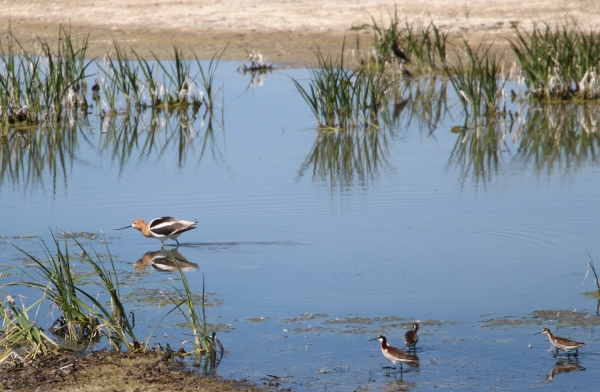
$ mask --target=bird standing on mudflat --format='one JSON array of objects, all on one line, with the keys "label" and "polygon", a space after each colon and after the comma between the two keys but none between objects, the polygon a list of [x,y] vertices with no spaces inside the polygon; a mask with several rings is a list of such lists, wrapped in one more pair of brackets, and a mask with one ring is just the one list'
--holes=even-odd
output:
[{"label": "bird standing on mudflat", "polygon": [[116,230],[120,230],[132,227],[140,231],[145,236],[151,238],[155,238],[161,241],[161,247],[164,247],[164,241],[171,239],[176,241],[178,246],[180,245],[177,239],[178,236],[185,232],[196,228],[197,221],[191,221],[181,220],[171,217],[162,217],[154,219],[148,224],[143,219],[135,219],[131,226],[127,226]]},{"label": "bird standing on mudflat", "polygon": [[556,349],[556,355],[558,355],[558,351],[559,349],[566,352],[569,357],[571,351],[575,351],[574,356],[578,356],[578,348],[582,347],[586,343],[578,342],[574,341],[567,338],[556,336],[552,334],[548,328],[544,328],[539,332],[535,334],[543,334],[541,333],[547,334],[550,342]]},{"label": "bird standing on mudflat", "polygon": [[418,357],[410,355],[405,352],[399,348],[394,347],[387,344],[387,340],[385,336],[381,335],[379,337],[371,340],[376,340],[380,341],[380,345],[381,351],[385,358],[392,362],[394,370],[396,364],[400,364],[401,368],[401,373],[403,369],[401,364],[406,363],[418,363]]},{"label": "bird standing on mudflat", "polygon": [[419,339],[418,335],[419,323],[414,323],[413,326],[412,330],[406,332],[404,336],[404,342],[407,348],[408,349],[412,348],[416,353],[416,345]]}]

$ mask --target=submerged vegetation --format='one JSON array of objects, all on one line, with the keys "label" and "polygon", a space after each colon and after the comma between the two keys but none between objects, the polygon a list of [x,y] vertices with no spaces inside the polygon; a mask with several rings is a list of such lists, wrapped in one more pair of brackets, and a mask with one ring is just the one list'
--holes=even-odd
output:
[{"label": "submerged vegetation", "polygon": [[[116,351],[145,352],[158,348],[164,352],[163,346],[152,347],[148,341],[141,343],[134,332],[135,324],[135,313],[126,311],[126,305],[122,302],[119,281],[113,260],[107,246],[107,256],[103,257],[94,250],[90,254],[74,237],[68,236],[82,252],[75,259],[66,238],[62,247],[60,238],[52,233],[56,249],[52,250],[42,241],[45,257],[41,259],[16,246],[33,264],[33,272],[37,273],[38,279],[28,270],[21,270],[30,280],[6,284],[5,287],[32,287],[42,293],[42,298],[29,306],[20,308],[12,297],[8,297],[0,306],[4,323],[0,329],[0,346],[4,349],[0,362],[7,358],[25,363],[30,359],[57,352],[61,341],[84,348],[92,347],[105,337],[110,346]],[[183,284],[183,289],[175,288],[179,298],[170,298],[175,306],[164,317],[178,309],[182,312],[194,334],[193,348],[187,353],[182,347],[176,352],[167,347],[167,351],[181,356],[190,355],[206,358],[205,365],[207,371],[218,365],[218,354],[223,354],[224,349],[215,332],[210,332],[206,322],[204,289],[200,305],[195,304],[195,297],[190,289],[184,271],[177,269]],[[34,308],[40,309],[44,305],[45,299],[49,300],[51,309],[56,308],[60,313],[49,329],[54,339],[49,336],[29,317]],[[84,273],[73,269],[74,260],[92,268]],[[189,315],[182,310],[185,305]],[[99,291],[96,295],[93,291],[94,287]]]}]

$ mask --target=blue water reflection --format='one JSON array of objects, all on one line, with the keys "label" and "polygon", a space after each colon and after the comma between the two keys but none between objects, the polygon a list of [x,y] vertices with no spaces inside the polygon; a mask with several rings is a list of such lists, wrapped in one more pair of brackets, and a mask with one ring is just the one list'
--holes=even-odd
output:
[{"label": "blue water reflection", "polygon": [[[49,238],[49,228],[98,234],[98,238],[87,242],[102,251],[102,230],[129,291],[165,290],[175,277],[149,267],[158,243],[134,231],[114,232],[137,217],[148,220],[164,215],[199,220],[198,229],[181,236],[179,252],[186,261],[199,267],[185,273],[200,293],[204,275],[207,292],[219,299],[207,311],[208,320],[222,327],[221,339],[229,352],[217,371],[220,375],[262,381],[269,374],[285,377],[281,383],[299,389],[353,390],[358,387],[431,388],[439,386],[470,390],[502,385],[509,389],[545,386],[547,374],[554,373],[553,386],[590,388],[598,378],[597,337],[587,329],[563,326],[562,334],[587,342],[577,364],[586,371],[553,370],[558,364],[545,350],[547,342],[532,335],[539,330],[537,323],[497,329],[481,327],[482,315],[523,317],[537,310],[574,310],[595,314],[596,301],[580,294],[595,289],[590,278],[582,285],[589,253],[598,259],[597,236],[600,219],[600,170],[595,152],[598,145],[598,109],[586,105],[551,109],[519,102],[507,103],[515,118],[501,118],[477,129],[462,129],[466,122],[452,93],[443,91],[444,81],[418,80],[404,87],[393,104],[391,125],[381,130],[323,134],[315,130],[316,123],[290,80],[308,78],[307,70],[280,70],[269,74],[247,94],[249,78],[236,73],[237,63],[221,63],[216,78],[223,86],[223,98],[213,116],[142,113],[138,116],[101,119],[97,110],[66,125],[68,132],[57,132],[52,126],[30,133],[14,132],[3,150],[0,186],[1,236],[33,252],[39,245],[33,240],[16,236],[37,235]],[[420,368],[407,371],[401,379],[389,379],[381,369],[385,362],[372,338],[382,333],[398,345],[415,319],[437,321],[423,327],[419,348]],[[166,310],[153,304],[131,302],[139,315],[138,333],[142,340]],[[180,332],[167,320],[156,329],[152,341],[170,341],[177,345],[189,331]],[[11,246],[1,243],[2,263],[17,277],[22,258]],[[335,321],[350,316],[367,318],[364,324],[336,326]],[[387,316],[403,318],[396,322],[372,321]],[[544,127],[553,129],[552,134],[535,132]]]}]

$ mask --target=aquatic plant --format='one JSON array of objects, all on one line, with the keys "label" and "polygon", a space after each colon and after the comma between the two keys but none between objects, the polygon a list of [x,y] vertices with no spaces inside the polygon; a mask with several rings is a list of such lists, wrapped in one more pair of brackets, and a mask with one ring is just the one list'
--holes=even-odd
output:
[{"label": "aquatic plant", "polygon": [[[433,22],[415,21],[409,23],[405,17],[404,22],[404,27],[400,26],[401,22],[395,5],[393,13],[389,12],[389,22],[385,23],[381,17],[379,22],[371,15],[372,24],[370,26],[373,32],[372,48],[367,51],[366,57],[359,56],[358,60],[361,66],[370,66],[383,67],[387,64],[398,64],[405,74],[405,62],[409,62],[411,66],[411,72],[434,72],[442,68],[446,64],[448,35],[449,31],[441,31]],[[399,60],[393,49],[395,45],[403,52],[406,58],[404,61]],[[360,54],[360,47],[357,35],[357,46]]]},{"label": "aquatic plant", "polygon": [[484,41],[476,48],[472,49],[467,42],[463,40],[467,63],[463,63],[462,56],[457,56],[457,62],[455,66],[447,65],[444,69],[464,108],[465,112],[469,113],[476,118],[486,115],[497,115],[500,109],[501,93],[508,77],[501,74],[502,56],[493,49],[493,42],[489,44]]},{"label": "aquatic plant", "polygon": [[[207,356],[214,359],[219,351],[222,357],[224,352],[224,348],[221,342],[216,336],[216,332],[209,332],[206,320],[205,305],[206,294],[204,290],[205,286],[204,277],[202,283],[202,292],[200,308],[196,304],[186,276],[177,262],[177,268],[183,285],[183,289],[173,286],[181,300],[167,294],[171,302],[176,305],[174,309],[179,310],[192,330],[194,338],[192,342],[193,347],[192,351],[184,354],[182,349],[180,350],[183,355],[193,354],[194,355]],[[183,341],[182,347],[188,341]]]},{"label": "aquatic plant", "polygon": [[371,69],[363,67],[358,70],[347,69],[344,63],[343,47],[340,59],[325,58],[321,52],[316,51],[318,66],[310,70],[311,78],[307,89],[299,81],[292,79],[298,91],[309,106],[321,127],[332,129],[357,126],[363,123],[365,127],[377,126],[380,112],[387,104],[387,92],[392,83],[391,78],[385,74],[383,69]]},{"label": "aquatic plant", "polygon": [[600,98],[600,87],[598,79],[600,72],[600,36],[596,30],[590,29],[587,33],[581,30],[573,19],[560,26],[552,27],[546,23],[532,22],[531,33],[520,29],[516,25],[513,27],[517,38],[509,41],[513,51],[517,57],[528,89],[528,95],[535,98],[549,100],[579,99],[583,100],[596,99]]},{"label": "aquatic plant", "polygon": [[55,52],[46,41],[38,41],[35,46],[28,50],[22,46],[9,29],[6,44],[0,43],[0,55],[4,68],[4,72],[0,72],[0,123],[34,123],[47,120],[59,122],[63,119],[63,108],[72,107],[87,106],[81,84],[84,80],[86,70],[90,63],[86,58],[88,36],[84,37],[80,45],[72,37],[70,31],[61,26],[59,30],[58,44]]},{"label": "aquatic plant", "polygon": [[240,73],[244,74],[248,72],[257,71],[268,71],[273,69],[272,63],[267,63],[264,58],[264,56],[259,52],[251,49],[247,53],[250,63],[249,65],[242,63],[237,69]]},{"label": "aquatic plant", "polygon": [[34,308],[40,304],[43,298],[26,307],[22,302],[22,310],[15,302],[15,298],[8,296],[5,300],[0,303],[0,311],[2,319],[2,325],[0,328],[0,345],[4,350],[0,355],[0,363],[10,358],[21,363],[24,363],[39,356],[48,355],[57,351],[58,345],[40,328],[30,319],[29,314]]},{"label": "aquatic plant", "polygon": [[[86,59],[89,35],[79,43],[72,37],[70,31],[60,25],[58,43],[55,50],[45,41],[36,41],[30,50],[26,50],[9,30],[6,42],[0,41],[0,59],[3,66],[0,70],[0,124],[59,122],[72,117],[72,113],[65,114],[64,109],[75,110],[88,107],[86,96],[86,74],[88,66],[94,61]],[[191,107],[196,112],[202,103],[207,104],[207,110],[212,111],[220,90],[215,85],[214,80],[217,66],[224,51],[214,56],[205,70],[196,54],[192,53],[200,71],[192,76],[193,59],[186,59],[182,49],[174,45],[174,59],[166,63],[153,54],[157,67],[131,50],[132,56],[127,56],[123,46],[114,41],[112,51],[104,55],[102,64],[98,64],[101,74],[99,86],[102,97],[95,93],[102,118],[129,111],[132,107],[140,110],[147,107],[172,109],[176,107]],[[149,105],[144,100],[146,92],[149,96]],[[119,107],[119,99],[125,100],[123,107]]]},{"label": "aquatic plant", "polygon": [[216,54],[212,57],[206,70],[202,66],[200,60],[194,51],[192,51],[197,63],[201,77],[202,83],[205,93],[202,97],[202,101],[206,104],[209,111],[212,112],[217,97],[221,88],[216,89],[214,80],[217,67],[227,47],[227,45],[220,54]]},{"label": "aquatic plant", "polygon": [[12,245],[35,264],[36,271],[41,275],[43,281],[38,281],[26,271],[22,271],[33,280],[8,284],[12,286],[23,284],[28,285],[39,290],[58,307],[62,314],[55,322],[52,327],[52,332],[66,339],[88,342],[95,340],[102,334],[106,336],[113,347],[119,349],[123,344],[130,351],[142,349],[133,332],[134,321],[128,319],[122,303],[120,299],[119,284],[111,255],[108,253],[111,269],[105,268],[100,256],[94,251],[95,259],[90,256],[76,239],[67,234],[67,238],[73,239],[81,250],[81,260],[92,267],[96,276],[100,278],[99,286],[110,295],[110,308],[101,302],[98,297],[81,288],[82,284],[77,284],[74,272],[71,268],[71,260],[68,245],[65,239],[64,249],[61,248],[59,238],[52,233],[57,253],[56,258],[43,240],[42,245],[47,260],[43,261],[17,246]]}]

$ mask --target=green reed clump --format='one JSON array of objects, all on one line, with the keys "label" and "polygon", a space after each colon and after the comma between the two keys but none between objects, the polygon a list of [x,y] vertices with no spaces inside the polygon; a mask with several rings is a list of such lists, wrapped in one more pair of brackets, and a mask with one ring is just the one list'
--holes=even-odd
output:
[{"label": "green reed clump", "polygon": [[[88,307],[78,295],[79,291],[75,279],[75,275],[71,268],[71,261],[69,255],[68,248],[61,249],[59,241],[53,234],[53,238],[56,246],[57,255],[53,256],[46,243],[42,241],[43,249],[47,260],[41,260],[15,245],[14,246],[36,265],[36,270],[42,278],[42,282],[34,280],[26,283],[40,290],[51,301],[58,307],[62,314],[55,324],[59,328],[52,328],[53,332],[62,337],[79,341],[95,339],[100,336],[99,323],[97,319],[88,317]],[[24,271],[30,278],[35,279],[28,272]]]},{"label": "green reed clump", "polygon": [[36,264],[36,270],[42,278],[42,282],[36,280],[27,271],[23,272],[34,280],[27,282],[15,283],[10,285],[26,284],[39,290],[58,307],[62,315],[54,324],[52,328],[53,333],[70,340],[88,342],[95,340],[102,334],[106,336],[113,347],[119,349],[123,345],[130,351],[142,349],[133,331],[134,322],[129,320],[120,299],[119,284],[112,258],[109,253],[111,268],[106,268],[99,255],[95,252],[95,259],[90,256],[77,241],[73,238],[83,254],[81,261],[91,266],[100,281],[96,282],[103,292],[108,292],[110,299],[110,306],[106,306],[96,295],[92,295],[78,284],[71,266],[71,261],[67,241],[62,249],[58,238],[52,233],[56,249],[57,255],[53,256],[47,245],[42,240],[46,261],[41,260],[15,245],[15,247]]},{"label": "green reed clump", "polygon": [[394,12],[389,14],[389,22],[385,23],[382,19],[378,22],[371,15],[372,25],[369,25],[373,31],[373,39],[372,48],[368,53],[366,58],[359,58],[360,66],[369,66],[373,65],[382,67],[389,63],[395,63],[399,61],[404,68],[404,63],[398,60],[392,49],[395,43],[403,51],[411,65],[411,71],[422,72],[434,72],[446,65],[447,49],[447,40],[449,32],[443,32],[431,21],[427,24],[422,21],[409,22],[404,18],[404,27],[400,26],[401,22],[398,15],[396,6]]},{"label": "green reed clump", "polygon": [[298,91],[309,106],[321,127],[336,128],[345,128],[359,125],[362,119],[366,127],[377,125],[380,111],[387,106],[387,93],[392,81],[385,73],[383,69],[372,69],[361,67],[358,71],[345,68],[343,51],[339,59],[325,58],[319,50],[317,54],[318,66],[310,70],[311,77],[308,88],[304,88],[299,81],[292,79]]},{"label": "green reed clump", "polygon": [[37,122],[37,115],[41,110],[40,90],[41,82],[40,75],[42,71],[40,67],[40,57],[26,52],[10,30],[5,43],[0,40],[0,57],[3,67],[0,71],[0,122],[11,124],[18,122],[33,123]]},{"label": "green reed clump", "polygon": [[[58,43],[55,49],[44,41],[36,41],[29,50],[23,47],[9,30],[6,41],[0,41],[0,124],[58,122],[73,118],[78,108],[87,108],[86,92],[86,72],[91,61],[86,60],[89,34],[80,43],[71,35],[70,31],[60,26]],[[122,46],[113,41],[114,49],[105,55],[100,69],[103,75],[100,79],[101,103],[99,94],[93,94],[102,110],[101,116],[113,116],[122,111],[128,111],[133,107],[139,110],[149,107],[170,109],[191,107],[195,113],[204,102],[211,111],[221,89],[215,85],[216,68],[223,53],[213,56],[206,70],[196,55],[192,53],[198,67],[198,73],[192,74],[193,59],[186,59],[181,48],[174,46],[174,58],[168,64],[153,55],[156,66],[132,51],[132,56],[128,56]],[[118,107],[120,98],[126,102],[123,108]],[[145,100],[146,92],[149,97],[149,104]]]},{"label": "green reed clump", "polygon": [[[143,78],[140,94],[142,97],[147,92],[150,101],[149,106],[153,108],[157,108],[161,106],[163,102],[164,91],[164,87],[158,79],[154,65],[139,55],[132,49],[130,49],[138,62]],[[142,101],[142,106],[146,106],[146,103]]]},{"label": "green reed clump", "polygon": [[117,90],[124,98],[128,109],[132,103],[139,107],[140,103],[139,86],[139,77],[140,69],[134,66],[130,58],[125,54],[124,50],[117,42],[113,42],[114,50],[114,56],[105,55],[103,59],[104,67],[101,71],[107,76],[101,85],[102,90],[109,102],[109,108],[114,112],[116,109],[116,103]]},{"label": "green reed clump", "polygon": [[204,355],[215,358],[219,351],[223,356],[224,348],[221,342],[216,336],[216,332],[209,332],[206,320],[205,305],[204,276],[203,279],[202,294],[200,308],[195,304],[193,293],[191,292],[187,278],[179,265],[180,264],[176,264],[180,275],[183,286],[183,290],[173,286],[181,300],[169,296],[169,298],[175,305],[175,309],[180,310],[186,321],[192,330],[194,338],[193,343],[193,350],[187,354]]},{"label": "green reed clump", "polygon": [[576,24],[574,19],[564,25],[552,27],[545,23],[539,23],[533,22],[532,32],[524,32],[515,25],[516,40],[509,40],[513,51],[517,57],[527,86],[529,95],[535,98],[549,100],[579,99],[584,100],[600,98],[600,87],[598,79],[600,72],[600,37],[597,31],[591,29],[587,32],[582,31]]},{"label": "green reed clump", "polygon": [[[373,32],[373,37],[372,50],[370,50],[366,59],[359,59],[359,60],[363,66],[374,63],[376,66],[383,67],[386,62],[393,62],[394,56],[392,46],[396,43],[403,47],[401,40],[401,34],[399,26],[400,22],[398,15],[396,6],[395,5],[393,14],[389,12],[389,22],[385,23],[381,17],[379,22],[379,24],[371,14],[372,25],[370,25]],[[410,52],[405,53],[410,60]]]},{"label": "green reed clump", "polygon": [[492,50],[493,44],[488,44],[484,41],[474,50],[463,40],[466,54],[466,63],[463,63],[462,56],[457,56],[457,66],[447,65],[445,70],[457,94],[460,98],[464,108],[467,114],[471,108],[471,113],[475,118],[484,115],[496,115],[499,110],[502,90],[506,82],[507,76],[503,78],[501,73],[502,55]]},{"label": "green reed clump", "polygon": [[212,111],[215,102],[221,88],[216,89],[214,80],[217,67],[227,47],[227,45],[220,54],[216,54],[212,57],[206,70],[202,66],[200,61],[196,53],[192,51],[197,63],[201,77],[202,84],[205,94],[202,94],[202,101],[206,104],[209,111]]},{"label": "green reed clump", "polygon": [[59,30],[59,38],[56,52],[53,50],[47,42],[40,42],[40,55],[42,58],[42,63],[45,69],[41,86],[42,104],[46,111],[46,117],[60,123],[62,116],[64,107],[77,106],[78,101],[75,90],[79,84],[85,77],[85,71],[90,63],[85,60],[87,48],[88,36],[84,38],[82,43],[79,46],[72,37],[70,32],[61,26]]},{"label": "green reed clump", "polygon": [[24,48],[9,30],[6,42],[0,42],[0,56],[4,70],[0,69],[0,122],[5,123],[34,123],[47,120],[61,122],[64,108],[69,107],[87,106],[81,84],[85,77],[85,71],[90,63],[85,60],[88,37],[84,37],[82,43],[78,44],[69,31],[60,26],[57,49],[53,50],[47,42],[39,41],[30,49]]},{"label": "green reed clump", "polygon": [[422,21],[411,22],[405,21],[405,28],[400,31],[399,41],[408,57],[410,54],[411,64],[420,72],[434,72],[442,68],[446,65],[447,55],[447,40],[449,31],[444,32],[439,30],[432,20],[427,24]]},{"label": "green reed clump", "polygon": [[2,321],[2,325],[0,328],[0,347],[4,350],[0,355],[0,364],[9,358],[11,358],[16,361],[23,363],[40,356],[48,355],[57,351],[58,345],[40,328],[30,319],[29,314],[43,299],[38,300],[28,307],[23,304],[22,308],[15,303],[15,298],[8,296],[0,305],[0,310]]}]

